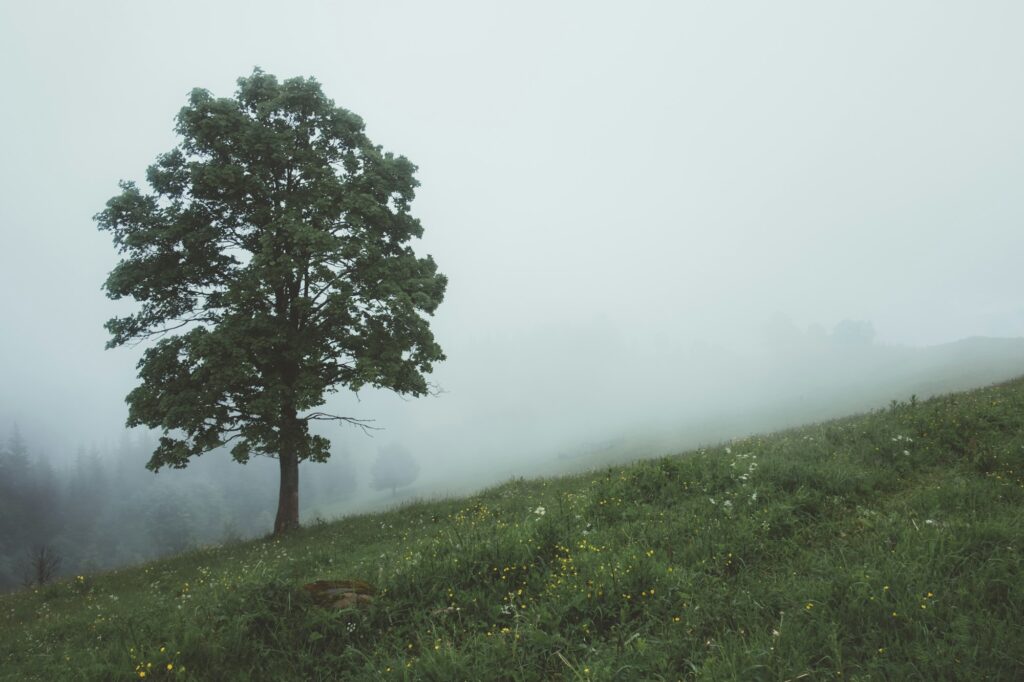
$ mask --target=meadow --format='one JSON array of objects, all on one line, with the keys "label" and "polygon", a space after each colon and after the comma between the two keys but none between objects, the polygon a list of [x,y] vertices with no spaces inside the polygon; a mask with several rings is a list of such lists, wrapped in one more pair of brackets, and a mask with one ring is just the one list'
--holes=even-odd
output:
[{"label": "meadow", "polygon": [[[923,401],[893,402],[875,412],[566,477],[511,481],[467,498],[417,502],[391,511],[311,524],[289,536],[200,549],[168,559],[101,575],[88,575],[0,597],[0,680],[696,680],[1016,680],[1024,678],[1024,379],[1000,385]],[[337,610],[316,605],[301,585],[321,579],[359,579],[377,590],[368,607]]]}]

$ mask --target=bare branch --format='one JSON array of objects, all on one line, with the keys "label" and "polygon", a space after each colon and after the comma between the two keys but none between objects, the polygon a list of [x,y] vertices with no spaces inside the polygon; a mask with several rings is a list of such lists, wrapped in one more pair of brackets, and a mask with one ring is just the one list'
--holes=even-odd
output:
[{"label": "bare branch", "polygon": [[335,421],[352,425],[360,428],[365,434],[370,431],[383,430],[381,427],[370,426],[376,420],[370,419],[363,419],[333,415],[328,413],[320,412],[315,412],[308,415],[298,418],[302,421]]}]

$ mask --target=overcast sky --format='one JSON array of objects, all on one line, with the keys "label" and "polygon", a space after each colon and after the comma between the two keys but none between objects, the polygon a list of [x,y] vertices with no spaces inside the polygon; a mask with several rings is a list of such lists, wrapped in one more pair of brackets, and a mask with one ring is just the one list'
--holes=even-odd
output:
[{"label": "overcast sky", "polygon": [[[801,328],[818,324],[827,330],[843,319],[870,320],[884,344],[929,345],[977,335],[1024,336],[1024,78],[1024,4],[1017,2],[590,2],[0,2],[0,66],[3,76],[0,230],[0,436],[15,421],[35,428],[54,423],[73,442],[107,439],[123,422],[139,349],[104,350],[103,322],[119,310],[99,289],[118,256],[92,220],[123,179],[142,180],[145,167],[176,144],[172,120],[194,86],[230,97],[237,79],[257,66],[280,77],[314,76],[336,103],[364,117],[372,141],[417,163],[421,187],[413,207],[426,232],[416,251],[433,255],[451,283],[433,326],[450,359],[436,374],[447,393],[430,406],[403,408],[404,429],[427,423],[458,433],[466,405],[493,406],[492,418],[531,419],[513,409],[568,363],[580,382],[651,348],[738,347],[767,319],[783,313]],[[544,433],[544,425],[524,421],[514,427]]]}]

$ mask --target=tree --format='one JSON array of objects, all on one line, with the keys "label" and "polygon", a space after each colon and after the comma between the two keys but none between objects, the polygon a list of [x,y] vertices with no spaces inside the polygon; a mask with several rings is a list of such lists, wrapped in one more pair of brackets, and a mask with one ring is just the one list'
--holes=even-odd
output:
[{"label": "tree", "polygon": [[843,346],[854,347],[866,347],[871,345],[875,336],[875,330],[873,324],[869,321],[844,319],[835,326],[832,333],[832,338],[835,343]]},{"label": "tree", "polygon": [[129,181],[95,218],[101,230],[110,232],[122,258],[103,285],[110,298],[132,297],[141,304],[135,313],[108,321],[109,347],[154,339],[138,363],[140,385],[128,394],[128,426],[144,425],[163,430],[147,468],[185,468],[191,458],[230,443],[232,457],[243,464],[256,454],[280,459],[280,485],[275,534],[298,527],[298,463],[327,460],[330,441],[309,431],[312,421],[323,420],[367,426],[362,420],[316,411],[328,394],[343,386],[355,391],[367,385],[416,396],[429,392],[425,376],[444,356],[423,314],[431,315],[442,301],[447,281],[431,257],[417,258],[409,244],[423,229],[409,211],[416,185],[414,164],[369,142],[361,118],[333,104],[314,79],[293,78],[282,82],[258,69],[239,80],[235,98],[214,98],[207,90],[195,89],[176,118],[180,144],[147,169],[148,194]]},{"label": "tree", "polygon": [[372,486],[375,490],[391,489],[393,496],[398,487],[403,487],[411,484],[419,475],[419,465],[408,450],[400,445],[396,444],[380,449],[376,458],[371,466]]},{"label": "tree", "polygon": [[40,544],[27,553],[23,573],[23,586],[27,588],[46,585],[55,577],[62,563],[62,558],[49,547]]},{"label": "tree", "polygon": [[61,530],[61,496],[51,464],[40,452],[31,450],[15,424],[6,446],[0,445],[0,590],[17,583],[17,568],[14,560],[15,556],[29,552],[29,547],[44,545],[49,547]]}]

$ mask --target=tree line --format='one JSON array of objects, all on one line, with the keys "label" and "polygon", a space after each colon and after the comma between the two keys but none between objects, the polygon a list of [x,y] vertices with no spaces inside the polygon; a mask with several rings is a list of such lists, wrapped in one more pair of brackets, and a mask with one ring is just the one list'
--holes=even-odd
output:
[{"label": "tree line", "polygon": [[[31,444],[15,426],[0,446],[0,592],[63,576],[91,573],[181,552],[193,547],[258,536],[266,532],[273,520],[277,463],[267,461],[241,468],[224,453],[212,453],[197,470],[155,475],[142,466],[155,446],[150,435],[124,436],[118,445],[106,448],[80,448],[74,456],[61,458],[61,465]],[[310,476],[304,484],[304,509],[315,515],[321,506],[350,498],[357,488],[357,477],[349,456],[337,452],[325,475]]]}]

